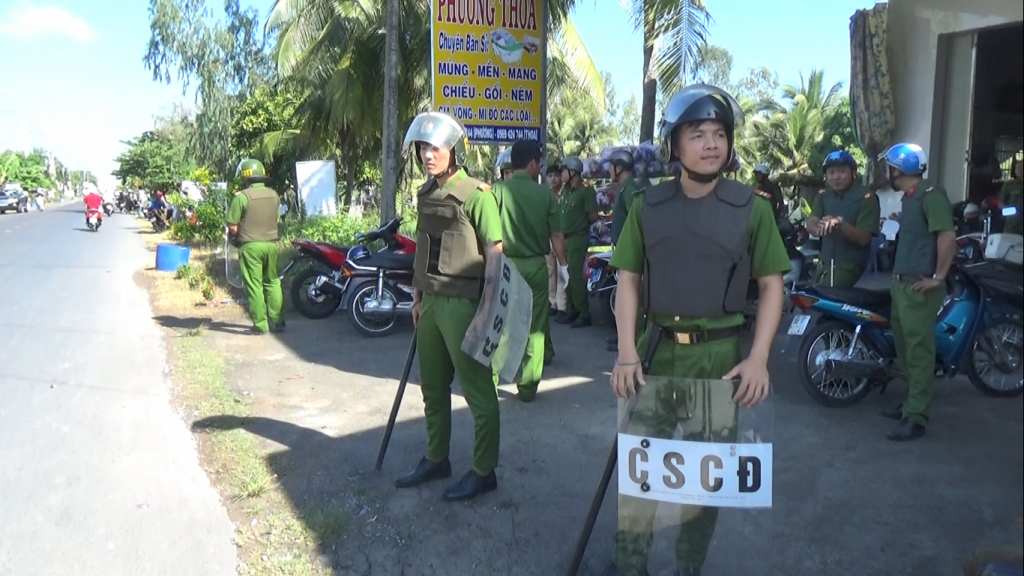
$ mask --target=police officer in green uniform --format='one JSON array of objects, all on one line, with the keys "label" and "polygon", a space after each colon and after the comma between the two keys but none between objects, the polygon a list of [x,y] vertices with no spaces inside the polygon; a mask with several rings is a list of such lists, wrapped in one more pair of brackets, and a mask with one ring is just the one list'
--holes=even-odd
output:
[{"label": "police officer in green uniform", "polygon": [[510,164],[514,172],[511,177],[495,184],[493,191],[498,203],[502,227],[502,250],[532,289],[533,303],[531,327],[518,384],[518,398],[524,402],[532,402],[536,396],[545,361],[553,357],[554,353],[550,338],[550,318],[548,314],[548,270],[545,257],[549,251],[553,251],[558,262],[556,272],[562,282],[568,281],[564,239],[554,197],[550,189],[537,183],[543,156],[538,143],[518,140],[510,149]]},{"label": "police officer in green uniform", "polygon": [[586,327],[592,325],[588,302],[586,283],[583,270],[590,238],[590,227],[598,218],[598,209],[596,191],[593,187],[583,181],[582,174],[584,169],[582,161],[576,157],[566,157],[561,163],[563,187],[561,204],[560,202],[562,229],[565,239],[569,272],[569,280],[566,290],[566,312],[556,315],[555,321],[561,324],[567,324],[574,328]]},{"label": "police officer in green uniform", "polygon": [[[611,177],[618,187],[613,212],[611,239],[613,246],[617,244],[630,207],[637,195],[642,193],[642,189],[634,178],[635,160],[633,154],[626,150],[616,150],[609,155]],[[608,351],[617,351],[617,337],[613,336],[608,339]],[[642,333],[643,318],[642,314],[638,314],[636,334]]]},{"label": "police officer in green uniform", "polygon": [[760,163],[755,166],[754,175],[756,185],[755,192],[759,195],[765,198],[770,202],[776,219],[787,217],[783,194],[778,184],[769,179],[770,169],[767,164]]},{"label": "police officer in green uniform", "polygon": [[903,190],[893,273],[891,318],[898,361],[908,385],[907,399],[896,409],[883,412],[884,416],[899,420],[899,424],[887,435],[894,442],[912,440],[924,436],[933,387],[936,351],[934,333],[936,317],[946,296],[946,278],[955,255],[956,241],[951,204],[944,190],[923,179],[927,166],[927,155],[920,145],[900,142],[886,152],[890,184],[894,190]]},{"label": "police officer in green uniform", "polygon": [[[754,193],[753,188],[720,175],[730,159],[736,126],[743,122],[742,109],[732,96],[715,87],[701,84],[688,86],[671,98],[665,107],[660,138],[664,156],[681,167],[680,175],[648,188],[634,201],[610,264],[619,269],[616,317],[620,350],[610,379],[613,390],[620,399],[635,395],[644,378],[639,350],[650,360],[649,374],[694,379],[739,379],[735,402],[748,406],[762,401],[769,394],[768,356],[781,317],[784,294],[782,277],[791,267],[769,202]],[[642,576],[646,569],[657,502],[620,495],[614,562],[605,575]],[[717,522],[717,507],[701,507],[694,517],[682,524],[676,548],[679,575],[699,575]],[[755,278],[760,292],[754,339],[750,355],[742,359],[739,339],[748,282]],[[661,410],[641,416],[656,421],[659,429],[674,430],[677,423],[674,408],[658,406]],[[634,346],[634,329],[641,293],[649,320],[645,333]]]},{"label": "police officer in green uniform", "polygon": [[501,181],[508,180],[512,175],[513,171],[511,159],[511,149],[507,149],[500,152],[496,160],[495,169],[495,181]]},{"label": "police officer in green uniform", "polygon": [[278,272],[278,225],[280,202],[276,191],[266,186],[267,176],[263,163],[254,159],[244,159],[237,165],[236,176],[242,179],[243,190],[236,192],[229,206],[226,218],[230,240],[238,247],[240,268],[249,304],[249,312],[254,325],[252,331],[256,334],[265,334],[270,331],[281,332],[286,327],[283,315],[283,297]]},{"label": "police officer in green uniform", "polygon": [[814,201],[808,225],[821,239],[819,265],[815,280],[819,284],[830,287],[853,287],[863,274],[869,257],[872,236],[880,232],[880,204],[877,196],[855,179],[857,168],[856,160],[847,151],[834,151],[825,158],[823,165],[829,188],[820,191]]},{"label": "police officer in green uniform", "polygon": [[452,472],[449,460],[451,429],[451,384],[456,375],[473,417],[475,432],[473,466],[459,482],[443,491],[443,501],[467,500],[497,488],[495,470],[498,460],[500,427],[498,397],[490,366],[483,365],[461,350],[461,346],[478,309],[485,273],[485,264],[500,265],[501,227],[497,204],[489,185],[469,177],[463,168],[467,158],[469,145],[464,128],[457,120],[443,113],[427,112],[414,118],[405,136],[404,149],[413,146],[429,180],[418,191],[417,248],[414,265],[414,288],[413,320],[417,327],[417,346],[427,434],[426,452],[413,471],[395,481],[398,488],[411,488],[436,479],[451,477]]}]

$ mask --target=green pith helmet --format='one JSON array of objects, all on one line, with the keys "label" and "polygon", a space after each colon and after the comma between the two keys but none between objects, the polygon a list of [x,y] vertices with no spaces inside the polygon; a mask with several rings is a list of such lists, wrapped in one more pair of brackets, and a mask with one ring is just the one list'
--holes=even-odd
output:
[{"label": "green pith helmet", "polygon": [[433,111],[419,114],[409,126],[403,144],[403,150],[407,150],[415,144],[415,150],[418,154],[420,142],[439,148],[451,150],[453,166],[464,167],[468,159],[469,142],[464,128],[458,120],[447,114]]},{"label": "green pith helmet", "polygon": [[264,165],[258,160],[250,158],[246,158],[239,163],[236,169],[236,178],[241,178],[243,182],[255,179],[261,179],[266,178],[267,174]]}]

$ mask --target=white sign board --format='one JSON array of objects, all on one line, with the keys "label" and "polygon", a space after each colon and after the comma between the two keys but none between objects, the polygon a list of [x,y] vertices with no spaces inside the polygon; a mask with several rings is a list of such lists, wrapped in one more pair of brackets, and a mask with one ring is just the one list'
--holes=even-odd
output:
[{"label": "white sign board", "polygon": [[298,183],[299,193],[306,216],[321,215],[337,215],[336,184],[335,162],[329,161],[305,161],[296,163],[296,178]]},{"label": "white sign board", "polygon": [[618,433],[618,494],[675,504],[735,508],[771,508],[773,487],[772,470],[772,443],[720,443],[662,439]]}]

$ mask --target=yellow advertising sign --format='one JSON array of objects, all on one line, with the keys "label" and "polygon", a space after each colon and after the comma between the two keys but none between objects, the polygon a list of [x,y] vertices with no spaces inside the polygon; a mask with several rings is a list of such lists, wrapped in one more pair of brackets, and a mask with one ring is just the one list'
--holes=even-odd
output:
[{"label": "yellow advertising sign", "polygon": [[432,71],[433,109],[456,117],[466,128],[470,140],[477,143],[505,143],[522,139],[541,142],[545,108],[546,11],[542,0],[431,0],[432,28]]}]

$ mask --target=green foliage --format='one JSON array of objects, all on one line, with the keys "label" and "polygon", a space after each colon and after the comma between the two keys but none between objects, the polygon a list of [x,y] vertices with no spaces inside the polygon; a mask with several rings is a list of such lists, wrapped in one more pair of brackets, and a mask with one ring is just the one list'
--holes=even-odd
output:
[{"label": "green foliage", "polygon": [[561,93],[550,103],[546,136],[546,153],[549,163],[569,156],[587,157],[596,155],[603,147],[616,143],[619,135],[617,127],[609,123],[604,113],[591,96],[582,92],[569,91]]},{"label": "green foliage", "polygon": [[10,181],[17,182],[27,191],[32,191],[38,188],[53,188],[54,184],[47,171],[47,159],[42,150],[35,150],[27,154],[19,151],[6,150],[0,153],[0,184]]},{"label": "green foliage", "polygon": [[189,160],[184,139],[168,130],[159,129],[148,131],[132,140],[121,142],[129,147],[114,160],[120,165],[112,174],[121,180],[122,184],[149,190],[177,190],[181,181],[189,178],[196,170],[195,164]]},{"label": "green foliage", "polygon": [[299,95],[297,90],[291,87],[262,85],[255,88],[234,110],[230,136],[231,152],[237,159],[254,158],[261,160],[267,170],[271,186],[280,191],[298,187],[294,180],[294,163],[302,158],[298,144],[291,139],[283,138],[283,133],[291,128]]}]

